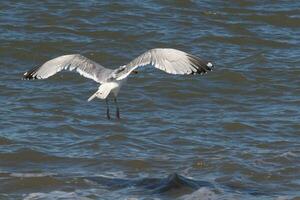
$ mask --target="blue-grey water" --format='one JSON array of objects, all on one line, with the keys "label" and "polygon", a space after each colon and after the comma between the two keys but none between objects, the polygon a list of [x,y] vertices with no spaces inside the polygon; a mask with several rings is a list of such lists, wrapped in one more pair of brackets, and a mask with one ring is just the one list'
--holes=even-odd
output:
[{"label": "blue-grey water", "polygon": [[[196,1],[188,0],[158,1],[154,0],[146,1],[36,1],[0,1],[0,184],[0,199],[85,199],[183,199],[188,200],[207,199],[300,199],[300,4],[298,0],[282,1],[263,0],[259,1]],[[173,76],[146,66],[136,75],[132,75],[119,95],[122,120],[107,120],[105,102],[98,100],[87,102],[87,98],[99,88],[95,82],[70,72],[62,73],[45,80],[25,81],[21,79],[24,72],[60,55],[79,53],[109,68],[114,68],[125,64],[145,51],[157,47],[176,48],[215,62],[215,70],[203,76]]]}]

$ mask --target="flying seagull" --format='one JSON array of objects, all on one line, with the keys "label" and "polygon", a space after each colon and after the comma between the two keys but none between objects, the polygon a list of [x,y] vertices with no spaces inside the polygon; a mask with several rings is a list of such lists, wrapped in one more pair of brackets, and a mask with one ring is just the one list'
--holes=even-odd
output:
[{"label": "flying seagull", "polygon": [[125,82],[128,76],[132,73],[136,73],[136,68],[143,66],[150,65],[171,74],[189,75],[190,74],[204,74],[212,70],[213,64],[200,58],[176,49],[166,48],[156,48],[147,51],[136,58],[127,64],[114,69],[109,69],[79,54],[65,55],[58,57],[48,61],[41,66],[33,69],[24,73],[23,79],[29,80],[32,79],[45,79],[63,70],[73,71],[74,70],[84,77],[92,79],[100,84],[98,90],[87,100],[90,101],[96,97],[101,99],[105,99],[107,108],[106,114],[108,119],[110,119],[108,98],[109,96],[113,97],[116,107],[116,118],[119,119],[120,117],[119,107],[117,101],[118,94],[121,87]]}]

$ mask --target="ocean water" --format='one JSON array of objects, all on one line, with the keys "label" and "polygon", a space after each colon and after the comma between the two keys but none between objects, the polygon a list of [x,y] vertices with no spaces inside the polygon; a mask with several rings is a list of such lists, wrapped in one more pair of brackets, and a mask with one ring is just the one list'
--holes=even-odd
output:
[{"label": "ocean water", "polygon": [[[255,199],[295,200],[300,198],[300,36],[300,2],[295,0],[287,1],[199,1],[185,0],[163,1],[79,1],[65,2],[56,0],[43,2],[30,0],[26,1],[0,1],[0,184],[0,199],[24,199],[28,200],[47,199],[176,199],[180,200]],[[147,50],[156,47],[176,48],[212,61],[215,65],[215,70],[203,76],[178,76],[170,75],[147,66],[131,77],[121,91],[118,99],[121,111],[121,120],[107,120],[105,102],[98,100],[87,102],[88,97],[97,90],[99,84],[71,72],[64,72],[45,80],[25,81],[21,79],[24,72],[60,55],[79,53],[109,68],[114,68],[127,63]]]}]

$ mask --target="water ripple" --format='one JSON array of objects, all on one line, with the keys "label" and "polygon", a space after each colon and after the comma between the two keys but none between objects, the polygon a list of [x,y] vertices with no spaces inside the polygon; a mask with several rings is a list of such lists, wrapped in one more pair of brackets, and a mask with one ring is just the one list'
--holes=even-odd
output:
[{"label": "water ripple", "polygon": [[[81,1],[65,2],[61,1],[41,2],[32,0],[27,2],[1,2],[0,41],[1,64],[0,94],[0,199],[102,199],[145,199],[150,198],[169,199],[299,199],[299,115],[299,67],[300,3],[294,0],[285,2],[257,1],[164,1]],[[204,76],[172,76],[148,67],[141,69],[139,74],[131,77],[120,93],[119,100],[122,120],[106,120],[106,103],[98,100],[87,103],[87,98],[99,87],[94,82],[71,73],[63,73],[45,80],[21,81],[22,74],[27,70],[59,55],[79,53],[104,65],[113,68],[125,64],[146,50],[156,47],[178,48],[215,62],[215,70]],[[115,111],[114,104],[110,102],[112,116]],[[89,176],[99,181],[88,180]]]}]

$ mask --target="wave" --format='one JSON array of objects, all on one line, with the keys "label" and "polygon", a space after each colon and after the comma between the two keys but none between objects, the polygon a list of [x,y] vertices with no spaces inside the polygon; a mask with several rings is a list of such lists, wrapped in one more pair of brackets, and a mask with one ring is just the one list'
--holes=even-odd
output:
[{"label": "wave", "polygon": [[137,187],[141,187],[147,190],[151,193],[156,194],[163,193],[176,189],[176,190],[181,189],[189,191],[194,191],[202,187],[208,187],[213,188],[212,184],[208,182],[196,180],[188,178],[185,177],[176,173],[174,173],[165,178],[153,178],[131,179],[125,179],[111,178],[102,176],[90,177],[86,177],[86,179],[100,184],[105,185],[111,188],[118,188],[133,187],[131,186]]},{"label": "wave", "polygon": [[[80,200],[101,199],[166,199],[189,200],[206,200],[229,199],[265,199],[286,200],[291,199],[291,196],[277,196],[274,194],[260,194],[248,192],[243,193],[233,188],[224,187],[210,183],[210,182],[197,180],[174,173],[166,177],[162,178],[148,178],[150,177],[133,179],[125,178],[119,178],[112,176],[99,175],[86,177],[82,176],[76,177],[72,176],[67,182],[82,182],[80,183],[86,186],[72,190],[51,190],[49,186],[47,190],[37,191],[23,195],[24,200],[33,200],[62,199],[67,200],[76,199]],[[24,179],[39,178],[61,179],[56,174],[42,173],[18,174],[12,173],[11,177],[19,177]],[[47,181],[46,179],[42,181]]]}]

